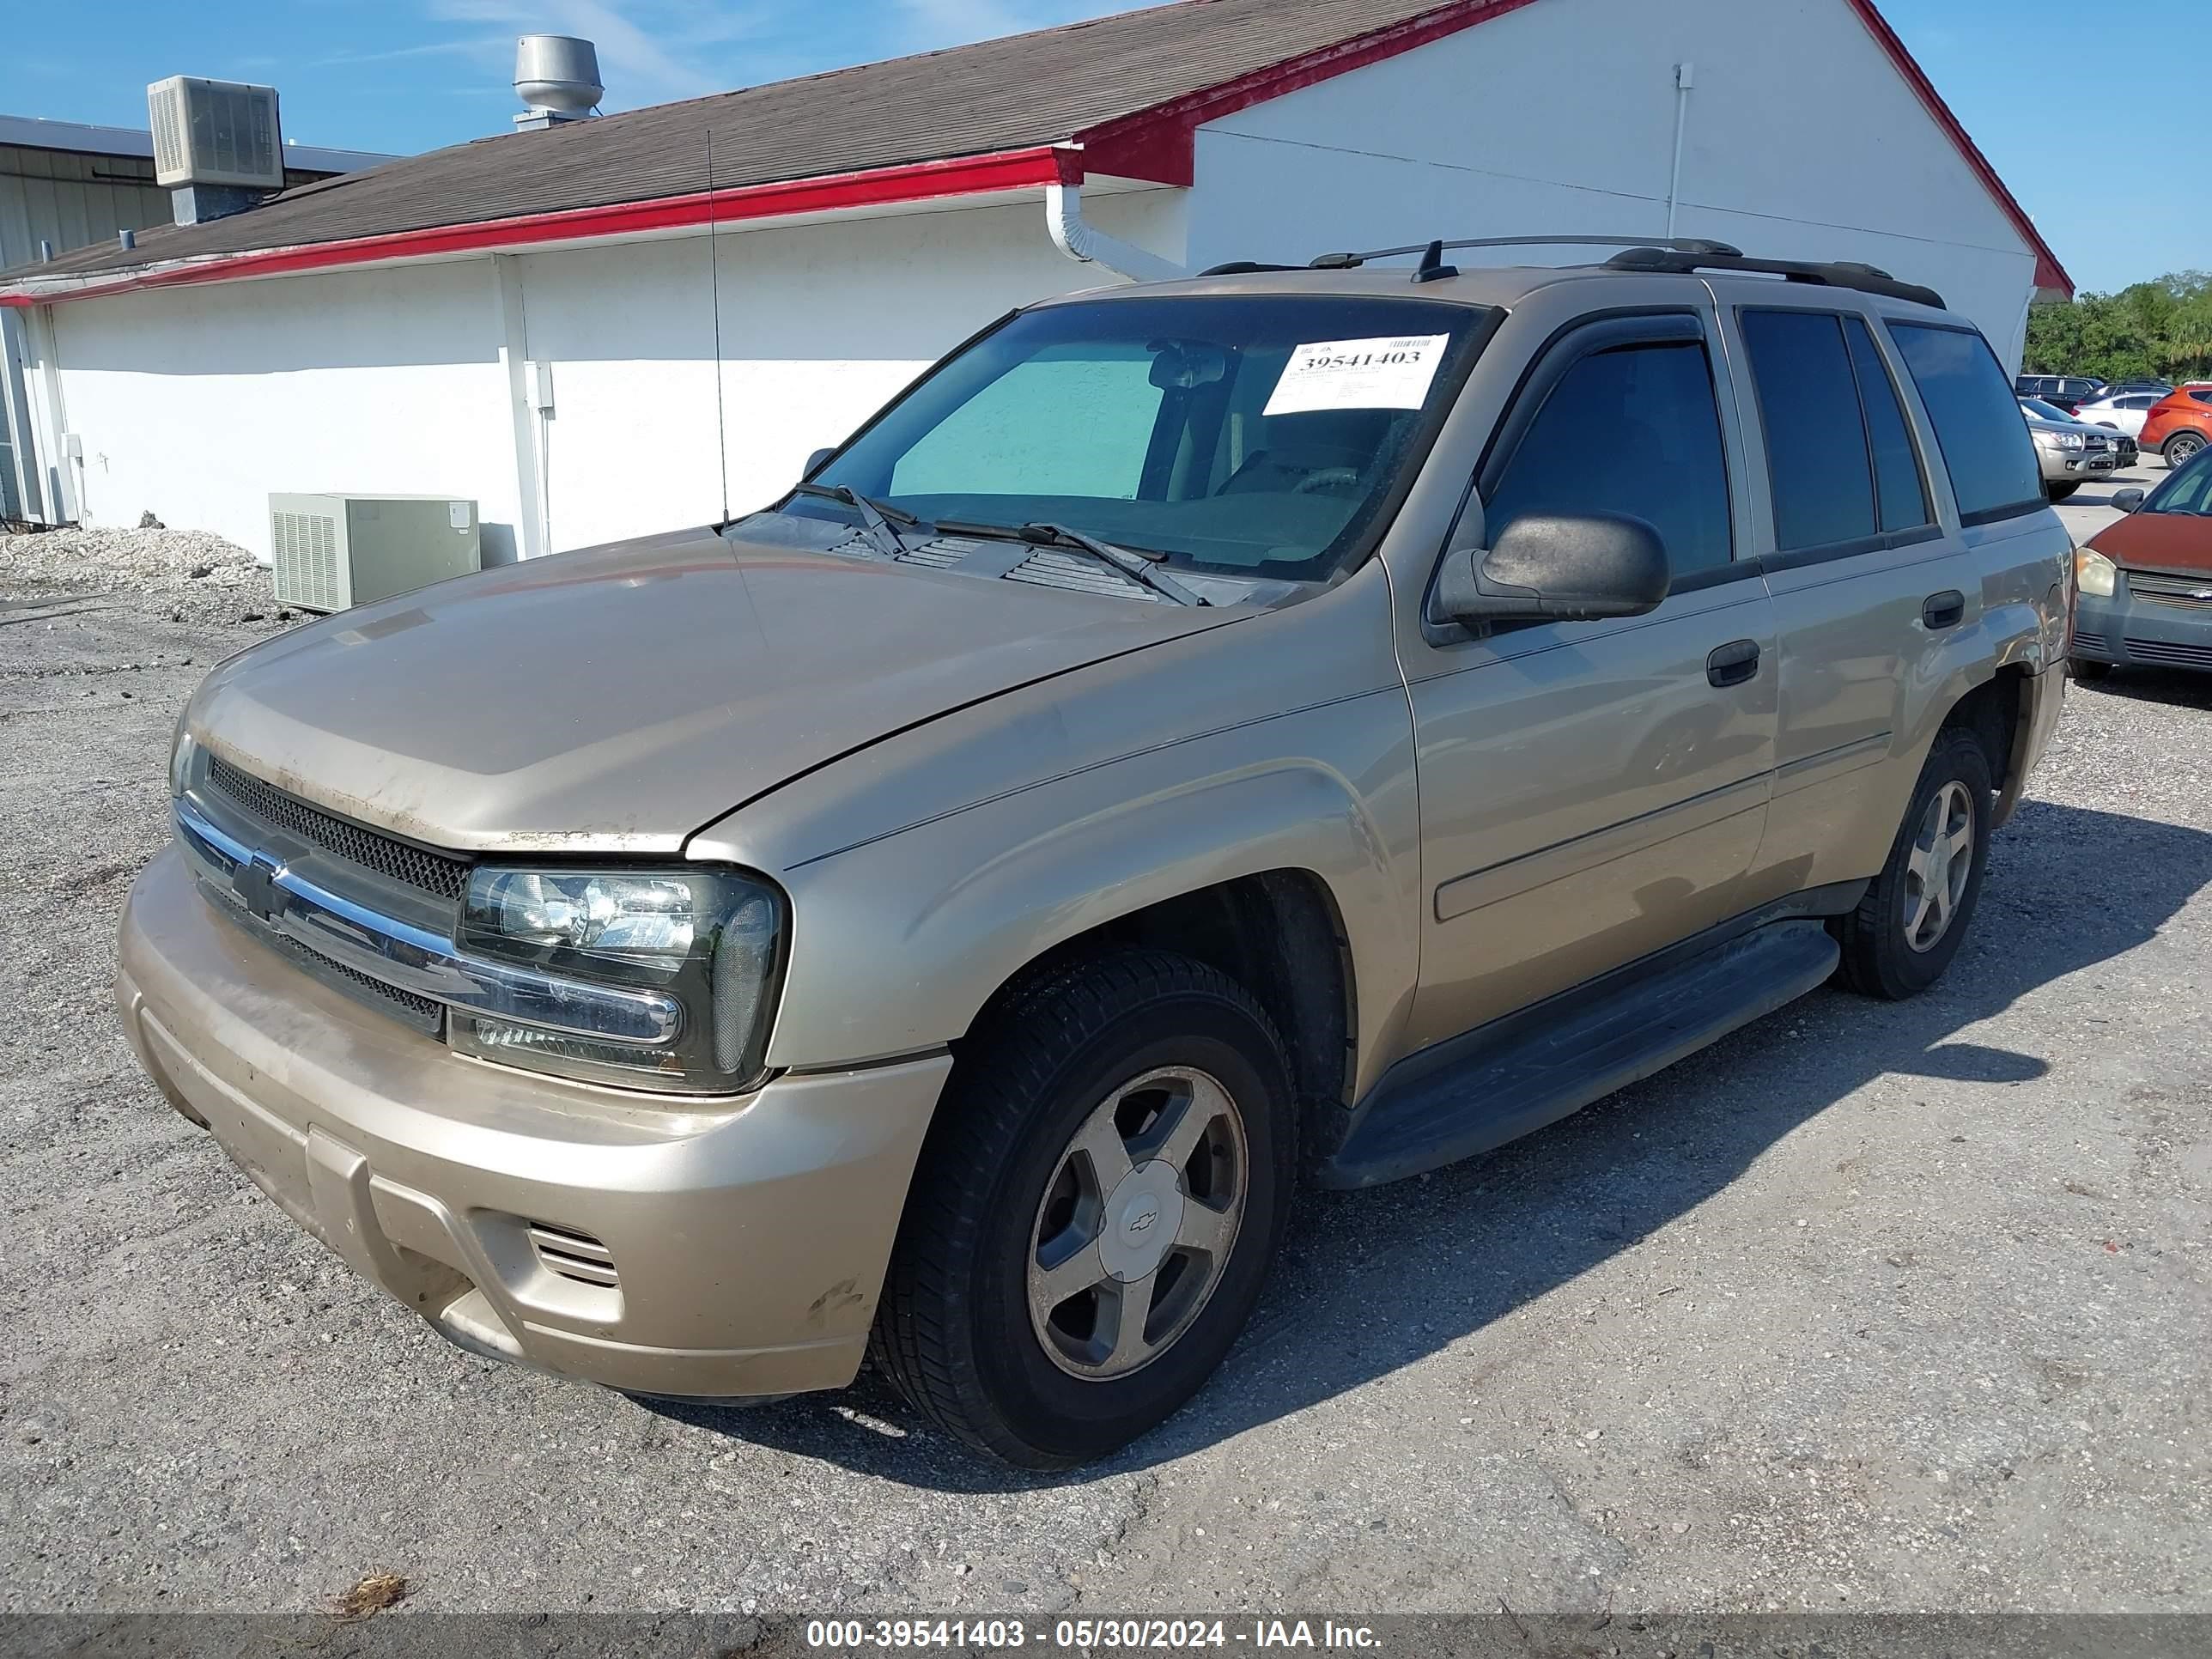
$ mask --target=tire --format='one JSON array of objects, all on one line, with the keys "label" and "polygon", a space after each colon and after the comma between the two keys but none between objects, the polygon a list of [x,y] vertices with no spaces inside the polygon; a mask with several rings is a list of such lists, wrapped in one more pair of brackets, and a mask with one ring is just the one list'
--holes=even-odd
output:
[{"label": "tire", "polygon": [[[1954,726],[1941,731],[1925,763],[1886,863],[1857,908],[1833,925],[1841,950],[1840,978],[1861,994],[1893,1001],[1917,994],[1934,983],[1948,966],[1969,927],[1985,871],[1994,793],[1988,757],[1973,732]],[[1947,802],[1942,821],[1954,849],[1935,872],[1946,896],[1941,927],[1919,902],[1926,883],[1928,831],[1938,820],[1933,808],[1940,797]],[[1962,879],[1950,875],[1959,854],[1970,852],[1971,860]],[[1971,811],[1963,844],[1957,840],[1960,809]]]},{"label": "tire", "polygon": [[2052,502],[2062,501],[2073,495],[2080,487],[2079,482],[2048,482],[2045,485],[2046,498]]},{"label": "tire", "polygon": [[2207,441],[2203,434],[2190,430],[2176,432],[2167,438],[2160,451],[2168,469],[2178,469],[2205,449]]},{"label": "tire", "polygon": [[2069,665],[2073,678],[2080,681],[2091,682],[2103,680],[2110,675],[2114,665],[2108,662],[2081,659],[2069,659]]},{"label": "tire", "polygon": [[[919,1413],[968,1445],[1024,1469],[1067,1468],[1112,1453],[1170,1417],[1204,1384],[1249,1320],[1282,1237],[1297,1170],[1295,1087],[1281,1039],[1251,994],[1214,969],[1172,953],[1132,949],[1049,969],[1009,997],[963,1046],[915,1177],[871,1340],[871,1358]],[[1188,1159],[1147,1158],[1198,1104],[1209,1115]],[[1140,1290],[1150,1313],[1125,1342],[1121,1327]],[[1054,1299],[1103,1264],[1108,1276]]]}]

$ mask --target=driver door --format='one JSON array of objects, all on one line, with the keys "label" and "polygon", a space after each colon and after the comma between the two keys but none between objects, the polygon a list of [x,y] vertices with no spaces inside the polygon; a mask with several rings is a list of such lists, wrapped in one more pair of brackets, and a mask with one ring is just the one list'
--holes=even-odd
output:
[{"label": "driver door", "polygon": [[[1479,636],[1431,614],[1404,664],[1413,704],[1420,789],[1424,903],[1421,974],[1408,1035],[1415,1047],[1454,1036],[1686,938],[1734,915],[1763,830],[1775,758],[1778,678],[1774,615],[1758,565],[1736,558],[1749,537],[1744,482],[1723,410],[1733,408],[1709,310],[1687,307],[1589,319],[1557,335],[1511,398],[1483,456],[1463,515],[1479,515],[1483,546],[1519,513],[1610,511],[1644,518],[1659,530],[1673,572],[1669,596],[1649,615],[1607,622],[1498,624]],[[1457,545],[1479,526],[1462,523]]]}]

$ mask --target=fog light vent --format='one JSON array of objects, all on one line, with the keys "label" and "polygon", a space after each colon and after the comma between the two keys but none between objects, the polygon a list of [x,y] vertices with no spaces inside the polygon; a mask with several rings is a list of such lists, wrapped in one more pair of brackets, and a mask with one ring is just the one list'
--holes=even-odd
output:
[{"label": "fog light vent", "polygon": [[611,1288],[618,1287],[618,1278],[611,1251],[597,1239],[574,1231],[532,1221],[526,1231],[541,1262],[552,1273],[576,1282]]}]

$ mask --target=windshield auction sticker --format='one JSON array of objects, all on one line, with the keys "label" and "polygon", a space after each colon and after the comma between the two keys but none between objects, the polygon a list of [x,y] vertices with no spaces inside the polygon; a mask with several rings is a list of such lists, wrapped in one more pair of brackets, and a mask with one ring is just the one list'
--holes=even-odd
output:
[{"label": "windshield auction sticker", "polygon": [[1262,412],[1266,416],[1333,410],[1419,408],[1424,403],[1448,342],[1448,335],[1380,337],[1297,344]]}]

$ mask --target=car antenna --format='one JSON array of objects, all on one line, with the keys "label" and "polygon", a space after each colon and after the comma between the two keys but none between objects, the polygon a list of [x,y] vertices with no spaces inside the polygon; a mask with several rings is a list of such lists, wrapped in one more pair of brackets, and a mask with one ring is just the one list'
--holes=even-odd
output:
[{"label": "car antenna", "polygon": [[1413,275],[1413,281],[1417,284],[1455,277],[1460,274],[1457,267],[1443,262],[1443,241],[1440,239],[1431,242],[1423,252],[1419,267]]}]

